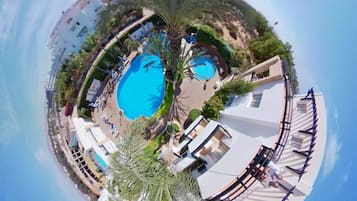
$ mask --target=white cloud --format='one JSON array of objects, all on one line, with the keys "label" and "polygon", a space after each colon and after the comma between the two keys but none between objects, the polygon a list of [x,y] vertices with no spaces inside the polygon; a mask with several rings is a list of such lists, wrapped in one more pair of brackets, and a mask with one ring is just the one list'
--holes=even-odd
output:
[{"label": "white cloud", "polygon": [[[47,72],[51,65],[51,55],[48,47],[49,37],[54,26],[61,15],[61,11],[74,1],[69,0],[53,1],[33,0],[24,14],[24,19],[26,19],[26,23],[24,23],[22,28],[24,31],[19,34],[18,39],[20,48],[18,53],[20,66],[21,67],[19,73],[20,77],[24,83],[31,83],[25,86],[28,87],[27,91],[31,91],[28,101],[33,105],[38,105],[42,108],[43,101],[39,101],[40,98],[44,98],[44,89],[43,91],[44,82],[47,77]],[[32,50],[35,51],[28,52]]]},{"label": "white cloud", "polygon": [[348,182],[350,178],[350,174],[352,169],[352,162],[350,161],[348,165],[347,164],[346,169],[344,173],[343,174],[342,179],[342,183],[344,183]]},{"label": "white cloud", "polygon": [[342,180],[345,184],[349,179],[350,172],[347,172],[343,175]]},{"label": "white cloud", "polygon": [[344,171],[339,179],[339,182],[338,180],[336,188],[337,192],[340,192],[341,191],[343,186],[350,180],[350,175],[352,168],[352,162],[350,162],[346,167],[345,171]]},{"label": "white cloud", "polygon": [[334,115],[335,123],[338,130],[339,127],[339,115],[336,105],[334,108]]},{"label": "white cloud", "polygon": [[21,8],[18,6],[20,5],[18,0],[3,0],[1,5],[0,3],[0,44],[2,41],[6,41],[12,30],[14,25],[17,23],[15,23],[17,16],[18,18],[19,10],[17,9]]},{"label": "white cloud", "polygon": [[45,165],[49,164],[50,160],[49,162],[50,157],[53,157],[47,152],[49,151],[43,150],[45,149],[41,147],[37,149],[34,154],[35,159],[43,165]]},{"label": "white cloud", "polygon": [[17,119],[17,115],[11,102],[11,100],[5,80],[1,74],[0,75],[0,92],[1,96],[0,113],[0,142],[6,142],[11,136],[10,134],[15,131],[15,132],[19,130],[19,124]]},{"label": "white cloud", "polygon": [[337,161],[338,161],[342,145],[341,141],[340,143],[338,136],[336,135],[338,134],[332,133],[329,137],[328,139],[325,155],[323,166],[323,175],[325,176],[329,174],[334,168]]}]

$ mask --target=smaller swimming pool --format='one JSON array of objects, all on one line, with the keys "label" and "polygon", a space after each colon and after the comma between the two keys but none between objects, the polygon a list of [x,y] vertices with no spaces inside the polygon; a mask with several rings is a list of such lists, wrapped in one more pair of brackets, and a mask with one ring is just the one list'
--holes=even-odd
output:
[{"label": "smaller swimming pool", "polygon": [[96,153],[95,152],[95,157],[96,161],[103,171],[104,170],[105,170],[107,166],[106,162]]},{"label": "smaller swimming pool", "polygon": [[214,62],[208,57],[198,57],[191,60],[191,64],[193,67],[194,75],[195,73],[194,77],[200,80],[206,80],[210,79],[214,77],[216,68],[215,67]]}]

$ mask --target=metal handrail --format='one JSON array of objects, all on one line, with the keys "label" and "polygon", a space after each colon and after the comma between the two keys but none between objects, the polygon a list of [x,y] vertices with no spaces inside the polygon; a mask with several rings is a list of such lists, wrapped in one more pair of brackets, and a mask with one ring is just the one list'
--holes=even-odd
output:
[{"label": "metal handrail", "polygon": [[293,192],[296,186],[293,186],[293,187],[289,189],[288,193],[283,197],[282,201],[284,201],[288,200],[288,198],[292,193],[293,195]]},{"label": "metal handrail", "polygon": [[[267,163],[268,161],[272,159],[273,154],[269,154],[273,151],[272,149],[265,146],[262,146],[260,150],[250,163],[248,167],[246,168],[244,173],[239,177],[237,176],[235,180],[230,184],[224,188],[219,193],[208,198],[206,200],[212,201],[215,200],[233,200],[240,196],[241,195],[249,188],[254,184],[257,179],[252,173],[259,165],[263,168],[263,164]],[[236,194],[233,199],[229,197],[235,194],[235,193],[240,191],[243,187],[245,189],[237,195]],[[253,182],[249,183],[252,179],[253,179]]]},{"label": "metal handrail", "polygon": [[[312,109],[313,113],[312,118],[313,116],[312,123],[312,127],[309,129],[308,130],[312,129],[311,134],[312,135],[310,143],[309,150],[303,152],[306,152],[305,158],[306,157],[303,167],[301,168],[303,169],[294,169],[290,167],[286,166],[290,169],[291,169],[299,175],[298,181],[300,181],[302,177],[305,173],[305,171],[309,164],[308,164],[312,157],[311,158],[311,154],[312,154],[315,141],[317,132],[317,124],[318,120],[317,115],[316,101],[314,91],[312,87],[310,90],[309,88],[307,95],[301,100],[306,100],[311,99],[312,103]],[[284,197],[282,200],[282,201],[286,201],[291,194],[293,194],[293,189],[294,191],[295,187],[296,186],[292,187]],[[311,98],[308,97],[311,95]]]},{"label": "metal handrail", "polygon": [[285,74],[283,77],[284,78],[285,92],[285,104],[284,109],[283,118],[281,122],[281,126],[279,138],[275,145],[274,150],[274,160],[278,162],[280,158],[287,142],[289,134],[290,134],[291,120],[291,105],[292,93],[290,83],[290,79],[289,81],[288,75]]},{"label": "metal handrail", "polygon": [[[317,124],[318,120],[317,117],[317,113],[316,102],[314,92],[312,87],[309,91],[311,96],[313,116],[312,128],[312,135],[308,152],[308,154],[306,157],[306,159],[303,167],[299,176],[299,181],[300,181],[302,177],[305,172],[306,167],[307,169],[308,163],[311,159],[312,150],[314,146],[314,143],[316,138],[315,136],[317,132]],[[310,94],[308,92],[308,94],[306,97]]]}]

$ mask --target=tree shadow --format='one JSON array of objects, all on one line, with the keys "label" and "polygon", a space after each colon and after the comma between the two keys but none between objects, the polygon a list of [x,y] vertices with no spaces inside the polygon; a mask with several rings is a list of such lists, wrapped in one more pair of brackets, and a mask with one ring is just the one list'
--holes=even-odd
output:
[{"label": "tree shadow", "polygon": [[183,99],[187,98],[189,97],[185,97],[181,96],[179,97],[175,95],[172,105],[170,113],[172,115],[170,119],[175,118],[180,121],[180,119],[182,119],[186,116],[188,115],[186,111],[187,111],[189,107],[183,103]]},{"label": "tree shadow", "polygon": [[160,106],[162,103],[164,99],[164,85],[161,85],[156,88],[156,94],[155,92],[150,94],[148,98],[148,102],[150,103],[150,106],[152,110],[157,110]]}]

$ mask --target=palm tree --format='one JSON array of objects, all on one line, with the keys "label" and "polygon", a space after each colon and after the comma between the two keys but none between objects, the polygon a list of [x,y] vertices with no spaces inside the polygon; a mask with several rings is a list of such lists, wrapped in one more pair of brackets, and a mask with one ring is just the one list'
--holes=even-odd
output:
[{"label": "palm tree", "polygon": [[136,51],[138,48],[140,44],[138,44],[140,43],[129,38],[128,38],[124,40],[124,45],[127,50],[131,52],[132,51]]},{"label": "palm tree", "polygon": [[[182,80],[185,75],[193,76],[193,72],[191,71],[190,60],[185,57],[182,56],[181,40],[185,33],[185,31],[191,23],[201,15],[206,12],[214,10],[226,3],[228,0],[218,1],[196,0],[121,0],[115,3],[124,7],[148,8],[152,10],[165,22],[167,31],[167,40],[161,41],[162,37],[153,37],[149,40],[154,45],[150,45],[154,47],[156,46],[164,49],[153,49],[152,52],[159,52],[159,54],[155,54],[160,56],[165,70],[166,79],[174,83],[173,86],[177,90]],[[150,49],[145,51],[150,53]],[[166,45],[170,43],[169,47]]]},{"label": "palm tree", "polygon": [[[175,83],[180,83],[184,77],[194,77],[194,73],[192,69],[197,66],[192,63],[191,61],[196,58],[199,57],[207,56],[205,51],[200,50],[192,51],[191,48],[192,45],[187,43],[183,43],[180,46],[180,50],[179,55],[175,55],[170,47],[171,43],[163,32],[158,34],[152,34],[148,39],[148,45],[146,45],[144,49],[145,53],[159,56],[164,69],[166,73],[166,80],[174,83],[174,88],[177,87]],[[145,67],[151,67],[153,62],[148,62]]]},{"label": "palm tree", "polygon": [[156,201],[167,200],[175,200],[179,199],[184,200],[193,200],[197,199],[196,193],[198,189],[194,179],[190,175],[186,174],[175,176],[168,172],[165,166],[157,161],[150,154],[149,156],[143,152],[145,145],[142,136],[146,126],[146,122],[142,120],[133,122],[130,133],[123,138],[117,152],[113,154],[111,162],[113,179],[110,181],[108,189],[112,196],[112,200],[119,200],[118,195],[119,193],[121,199],[132,200],[152,200]]},{"label": "palm tree", "polygon": [[135,5],[130,5],[124,6],[118,2],[120,2],[120,0],[114,0],[110,2],[109,2],[107,6],[105,6],[103,10],[99,13],[99,19],[97,23],[97,28],[100,34],[107,34],[111,32],[120,25],[122,18],[122,17],[127,11],[137,8],[132,6],[134,6]]},{"label": "palm tree", "polygon": [[86,39],[85,40],[82,45],[82,49],[87,52],[90,52],[91,51],[99,45],[100,41],[100,37],[98,33],[93,33],[95,34],[88,35]]},{"label": "palm tree", "polygon": [[184,34],[186,29],[191,23],[195,19],[207,10],[211,10],[220,3],[215,1],[199,0],[122,0],[117,3],[120,5],[124,5],[134,7],[148,8],[152,10],[159,16],[160,16],[165,23],[167,27],[168,38],[171,42],[171,48],[176,56],[179,54],[180,48],[180,41]]},{"label": "palm tree", "polygon": [[[180,113],[182,113],[182,107],[177,101],[177,97],[180,92],[179,88],[184,78],[187,77],[196,78],[193,70],[198,64],[194,64],[190,61],[198,57],[205,57],[207,56],[205,51],[199,50],[191,51],[191,44],[186,43],[182,43],[182,48],[180,44],[180,51],[178,56],[176,57],[170,47],[170,41],[161,33],[158,34],[152,34],[149,38],[147,44],[144,49],[145,53],[159,56],[162,65],[165,72],[165,77],[166,81],[171,82],[174,91],[173,96],[173,102],[168,113],[168,118],[163,119],[166,121],[172,121],[174,117],[178,118]],[[148,63],[144,66],[148,68],[156,65],[152,65],[155,61],[150,62],[146,62]]]}]

